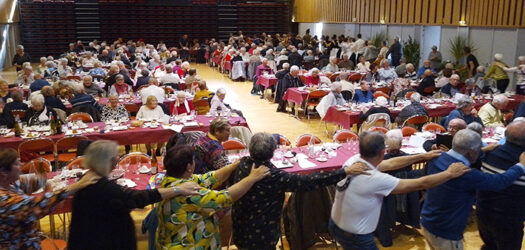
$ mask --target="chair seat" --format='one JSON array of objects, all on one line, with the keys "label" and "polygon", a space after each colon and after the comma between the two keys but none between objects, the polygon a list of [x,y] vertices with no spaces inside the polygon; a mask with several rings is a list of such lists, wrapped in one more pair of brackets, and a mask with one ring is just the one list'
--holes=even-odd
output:
[{"label": "chair seat", "polygon": [[49,239],[45,239],[41,241],[41,249],[44,250],[65,250],[67,247],[67,242],[63,240],[55,239],[52,240],[52,241]]},{"label": "chair seat", "polygon": [[68,162],[74,159],[75,157],[76,159],[76,152],[71,152],[73,153],[62,153],[58,154],[58,158],[57,156],[59,162]]}]

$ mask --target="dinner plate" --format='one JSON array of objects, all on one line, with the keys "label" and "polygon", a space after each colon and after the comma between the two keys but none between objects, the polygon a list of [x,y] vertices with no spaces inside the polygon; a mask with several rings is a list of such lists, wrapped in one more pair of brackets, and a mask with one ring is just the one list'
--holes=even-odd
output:
[{"label": "dinner plate", "polygon": [[316,160],[320,162],[325,162],[329,160],[326,158],[317,158]]}]

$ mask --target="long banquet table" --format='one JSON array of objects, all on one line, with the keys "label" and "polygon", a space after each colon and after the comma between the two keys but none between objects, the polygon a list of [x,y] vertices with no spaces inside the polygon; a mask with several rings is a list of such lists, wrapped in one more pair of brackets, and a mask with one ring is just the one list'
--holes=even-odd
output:
[{"label": "long banquet table", "polygon": [[[131,113],[138,112],[138,111],[142,105],[142,100],[140,97],[136,96],[132,99],[134,100],[126,99],[119,99],[119,102],[124,105],[127,111]],[[103,106],[107,105],[109,101],[109,98],[105,97],[98,99],[98,103]],[[175,99],[167,98],[166,98],[163,103],[166,107],[170,107],[173,102],[175,102]],[[66,109],[66,113],[69,114],[71,113],[72,106],[69,102],[65,104]]]},{"label": "long banquet table", "polygon": [[[156,128],[142,128],[144,127],[131,128],[131,127],[126,130],[118,131],[112,131],[103,133],[99,132],[83,133],[82,135],[94,140],[112,140],[117,142],[121,145],[142,144],[147,144],[167,141],[171,136],[175,134],[173,130],[165,128],[161,125]],[[210,122],[216,117],[210,117],[203,115],[197,115],[195,119],[199,126],[183,127],[181,132],[196,131],[208,132],[209,130]],[[12,148],[17,149],[19,144],[25,140],[21,138],[12,136],[13,137],[0,138],[0,148]],[[231,126],[243,126],[248,127],[247,122],[241,117],[235,117],[231,116],[229,119]],[[106,124],[103,122],[97,122],[95,123],[87,123],[88,127],[91,128],[98,126],[99,130],[105,128]],[[46,137],[56,141],[66,136],[64,134],[55,135]]]}]

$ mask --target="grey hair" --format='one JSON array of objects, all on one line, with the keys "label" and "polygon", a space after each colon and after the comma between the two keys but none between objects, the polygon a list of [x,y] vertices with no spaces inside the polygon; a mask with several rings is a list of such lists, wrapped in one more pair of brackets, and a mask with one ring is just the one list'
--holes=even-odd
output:
[{"label": "grey hair", "polygon": [[299,71],[299,67],[295,65],[293,65],[292,67],[291,65],[290,72],[295,71]]},{"label": "grey hair", "polygon": [[72,89],[74,94],[76,94],[83,93],[84,91],[84,87],[82,83],[76,82],[74,82],[69,84],[70,88]]},{"label": "grey hair", "polygon": [[454,135],[452,143],[452,149],[457,152],[461,154],[465,154],[473,150],[479,150],[481,146],[481,142],[482,143],[480,134],[479,134],[473,130],[469,129],[464,129],[459,131]]},{"label": "grey hair", "polygon": [[42,57],[41,56],[40,61],[45,61],[43,60],[47,61],[47,57]]},{"label": "grey hair", "polygon": [[18,50],[24,50],[24,46],[22,45],[17,45],[16,48]]},{"label": "grey hair", "polygon": [[415,92],[410,96],[410,101],[413,103],[419,103],[421,99],[421,95],[419,93]]},{"label": "grey hair", "polygon": [[365,131],[360,134],[359,139],[359,149],[360,155],[364,157],[365,158],[370,158],[377,157],[385,147],[385,141],[384,143],[385,138],[383,133],[377,132],[369,132]]},{"label": "grey hair", "polygon": [[276,142],[272,135],[268,133],[262,132],[254,134],[251,138],[249,146],[250,157],[257,161],[264,161],[269,160],[273,157],[273,153],[276,148]]},{"label": "grey hair", "polygon": [[465,85],[472,85],[476,84],[476,82],[474,78],[469,78],[465,80]]},{"label": "grey hair", "polygon": [[499,61],[503,60],[503,54],[499,53],[497,53],[494,55],[494,59]]},{"label": "grey hair", "polygon": [[412,63],[408,63],[406,66],[406,68],[410,68],[414,69],[415,68],[413,64]]},{"label": "grey hair", "polygon": [[478,66],[476,70],[478,71],[476,72],[484,72],[485,71],[485,67],[483,66]]},{"label": "grey hair", "polygon": [[285,69],[289,69],[290,68],[290,64],[288,63],[283,63],[282,68]]},{"label": "grey hair", "polygon": [[388,59],[383,59],[383,61],[382,59],[380,63],[381,67],[383,67],[385,63],[388,63]]},{"label": "grey hair", "polygon": [[56,67],[55,63],[52,61],[47,61],[45,65],[49,68],[49,67],[54,68]]},{"label": "grey hair", "polygon": [[458,100],[457,108],[460,109],[462,109],[475,102],[471,99],[471,97],[464,95],[462,95]]},{"label": "grey hair", "polygon": [[385,142],[389,149],[400,149],[402,144],[403,137],[402,132],[400,129],[395,129],[388,131],[385,135],[386,139]]},{"label": "grey hair", "polygon": [[31,96],[31,103],[34,104],[44,104],[45,102],[44,96],[41,94],[35,94]]},{"label": "grey hair", "polygon": [[226,90],[223,88],[219,88],[218,90],[217,88],[216,94],[219,95],[226,94]]},{"label": "grey hair", "polygon": [[91,80],[93,79],[91,75],[87,75],[82,78],[85,79],[87,78]]},{"label": "grey hair", "polygon": [[338,88],[342,87],[342,86],[341,82],[337,81],[335,83],[334,81],[330,87],[331,91],[334,91],[335,92]]},{"label": "grey hair", "polygon": [[518,59],[520,62],[525,63],[525,56],[519,56]]},{"label": "grey hair", "polygon": [[467,129],[468,129],[472,130],[481,135],[482,135],[483,131],[483,125],[477,122],[473,122],[467,125]]},{"label": "grey hair", "polygon": [[177,91],[176,97],[177,95],[177,97],[182,96],[186,97],[186,95],[184,91]]},{"label": "grey hair", "polygon": [[115,77],[115,79],[124,79],[124,76],[121,74],[117,74]]},{"label": "grey hair", "polygon": [[114,159],[118,154],[118,148],[116,143],[112,141],[106,140],[99,140],[90,144],[85,153],[85,159],[83,162],[84,167],[92,170],[98,174],[105,177],[113,170]]},{"label": "grey hair", "polygon": [[498,104],[502,104],[508,101],[508,99],[504,94],[501,94],[494,96],[493,102]]}]

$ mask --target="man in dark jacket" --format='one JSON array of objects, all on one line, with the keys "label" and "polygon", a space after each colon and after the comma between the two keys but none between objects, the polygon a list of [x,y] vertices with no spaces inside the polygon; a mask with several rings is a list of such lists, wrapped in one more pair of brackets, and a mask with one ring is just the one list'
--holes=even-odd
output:
[{"label": "man in dark jacket", "polygon": [[294,48],[292,49],[292,53],[290,53],[288,57],[288,61],[291,66],[295,66],[293,65],[300,67],[302,64],[303,59],[301,55],[298,53],[296,48]]},{"label": "man in dark jacket", "polygon": [[[299,67],[297,66],[292,66],[289,73],[285,75],[280,83],[281,85],[282,83],[282,89],[283,97],[289,87],[290,88],[295,88],[299,87],[304,86],[304,85],[298,75],[299,75]],[[279,106],[277,110],[279,112],[285,112],[286,108],[286,102],[282,99],[279,104]],[[292,106],[292,113],[295,113],[294,103],[290,102]]]},{"label": "man in dark jacket", "polygon": [[400,43],[399,42],[399,37],[396,36],[394,39],[394,43],[392,44],[387,52],[386,57],[388,57],[388,55],[391,55],[392,61],[391,66],[395,68],[396,67],[400,64],[400,61],[402,53],[402,47]]}]

